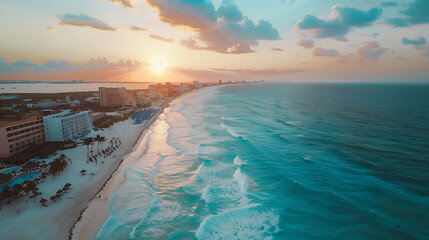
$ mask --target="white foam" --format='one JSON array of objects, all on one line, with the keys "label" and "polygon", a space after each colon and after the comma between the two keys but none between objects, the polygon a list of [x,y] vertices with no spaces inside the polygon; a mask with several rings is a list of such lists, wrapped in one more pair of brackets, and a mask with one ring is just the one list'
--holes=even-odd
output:
[{"label": "white foam", "polygon": [[279,227],[278,227],[280,219],[279,215],[273,209],[264,208],[261,204],[234,210],[221,214],[208,217],[201,223],[196,235],[197,239],[201,240],[212,239],[262,239],[267,240],[272,239],[274,234],[280,231]]},{"label": "white foam", "polygon": [[136,237],[136,232],[140,231],[138,229],[143,227],[143,233],[139,233],[146,237],[158,238],[163,235],[164,231],[163,227],[167,223],[172,221],[179,215],[180,209],[180,205],[174,202],[164,200],[155,192],[153,192],[153,197],[151,201],[150,207],[145,213],[145,215],[137,225],[133,229],[130,233],[130,238],[133,239]]},{"label": "white foam", "polygon": [[221,123],[221,127],[226,129],[230,134],[231,135],[234,137],[238,138],[242,138],[246,140],[248,139],[246,137],[235,132],[232,128],[227,126],[223,123]]},{"label": "white foam", "polygon": [[230,203],[233,201],[239,204],[244,204],[248,202],[246,194],[247,188],[247,178],[245,174],[241,173],[240,169],[237,169],[234,174],[232,178],[226,178],[212,177],[210,182],[204,189],[201,196],[207,203],[226,202]]},{"label": "white foam", "polygon": [[208,155],[216,153],[220,150],[219,149],[213,146],[209,146],[202,144],[201,144],[197,146],[196,153],[198,155]]},{"label": "white foam", "polygon": [[247,162],[243,160],[237,155],[234,159],[233,162],[235,165],[240,166],[244,164],[247,164]]}]

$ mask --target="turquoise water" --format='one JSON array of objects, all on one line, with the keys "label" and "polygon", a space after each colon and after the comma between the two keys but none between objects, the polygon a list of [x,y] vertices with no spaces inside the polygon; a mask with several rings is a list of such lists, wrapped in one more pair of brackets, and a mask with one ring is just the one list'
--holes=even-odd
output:
[{"label": "turquoise water", "polygon": [[9,168],[5,170],[1,171],[1,173],[5,174],[12,173],[14,171],[19,171],[20,167],[12,167],[14,168]]},{"label": "turquoise water", "polygon": [[427,239],[429,229],[429,85],[395,84],[311,84],[271,83],[227,86],[207,88],[190,94],[174,101],[141,141],[134,155],[136,161],[126,172],[125,181],[112,196],[110,216],[98,234],[98,239],[330,239]]},{"label": "turquoise water", "polygon": [[8,184],[0,186],[0,192],[5,188],[3,187],[9,186],[11,188],[16,184],[21,184],[25,181],[27,180],[31,180],[41,175],[42,174],[28,174],[15,179],[11,182]]}]

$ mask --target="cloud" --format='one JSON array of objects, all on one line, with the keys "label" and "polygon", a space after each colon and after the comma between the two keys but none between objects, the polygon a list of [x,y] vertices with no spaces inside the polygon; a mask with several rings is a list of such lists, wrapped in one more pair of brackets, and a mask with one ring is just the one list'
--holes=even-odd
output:
[{"label": "cloud", "polygon": [[19,60],[11,64],[12,66],[19,67],[33,67],[37,66],[37,65],[33,63],[29,60]]},{"label": "cloud", "polygon": [[242,21],[243,17],[243,13],[239,10],[238,6],[234,4],[235,3],[229,0],[223,0],[217,11],[219,17],[223,18],[225,21],[232,22],[238,22]]},{"label": "cloud", "polygon": [[364,27],[369,26],[376,20],[381,16],[382,10],[378,8],[373,8],[367,11],[363,11],[355,8],[348,7],[344,7],[340,5],[333,6],[333,12],[330,19],[326,20],[322,19],[310,14],[306,14],[301,20],[297,22],[296,26],[299,30],[307,32],[311,34],[316,38],[333,38],[337,40],[343,41],[347,40],[346,35],[350,32],[351,28]]},{"label": "cloud", "polygon": [[282,52],[285,50],[281,48],[272,47],[273,52],[274,51],[278,51]]},{"label": "cloud", "polygon": [[280,36],[276,28],[269,22],[264,20],[260,20],[256,23],[247,18],[234,2],[230,0],[223,0],[217,10],[210,0],[147,0],[148,3],[159,10],[159,16],[162,21],[168,23],[173,26],[182,26],[190,28],[196,33],[196,37],[181,40],[181,45],[195,50],[207,50],[222,53],[229,53],[233,54],[254,52],[250,46],[257,46],[259,40],[279,40]]},{"label": "cloud", "polygon": [[299,45],[305,48],[313,48],[314,46],[314,40],[312,39],[301,39],[296,43]]},{"label": "cloud", "polygon": [[134,25],[133,25],[129,27],[130,30],[139,32],[142,31],[147,31],[147,29],[145,28]]},{"label": "cloud", "polygon": [[407,9],[398,13],[402,14],[405,17],[399,18],[388,19],[387,22],[395,27],[406,27],[414,25],[422,24],[426,24],[429,23],[429,13],[428,15],[429,7],[429,1],[425,0],[415,0],[415,1],[409,4]]},{"label": "cloud", "polygon": [[92,58],[87,63],[80,66],[61,60],[48,60],[42,64],[36,64],[28,60],[21,60],[13,62],[6,62],[7,59],[0,57],[0,79],[21,80],[25,80],[29,79],[33,80],[66,80],[79,79],[90,80],[113,81],[120,81],[120,80],[133,78],[138,81],[142,75],[138,74],[131,75],[131,74],[148,66],[148,64],[129,60],[121,60],[117,62],[110,62],[105,58]]},{"label": "cloud", "polygon": [[150,6],[154,7],[159,10],[159,16],[162,21],[168,23],[173,26],[182,26],[189,27],[195,29],[201,29],[210,27],[217,22],[217,14],[214,6],[210,0],[189,0],[185,1],[181,0],[147,0],[147,2]]},{"label": "cloud", "polygon": [[191,38],[187,38],[189,39],[182,39],[180,42],[181,45],[188,48],[196,50],[204,49],[205,48],[199,45],[198,44],[196,40]]},{"label": "cloud", "polygon": [[381,55],[387,51],[388,50],[380,46],[379,42],[375,41],[366,41],[368,42],[364,42],[364,46],[360,47],[358,51],[361,57],[365,59],[378,60]]},{"label": "cloud", "polygon": [[6,62],[7,58],[0,58],[0,73],[52,73],[71,72],[86,71],[99,70],[103,70],[107,69],[114,70],[127,71],[141,67],[142,63],[135,61],[127,60],[125,61],[121,60],[117,62],[110,62],[105,58],[92,58],[88,61],[87,66],[79,66],[68,62],[63,60],[48,60],[43,64],[36,64],[28,60],[21,60],[10,63]]},{"label": "cloud", "polygon": [[133,3],[132,5],[132,0],[109,0],[109,1],[121,4],[123,7],[128,8],[134,8]]},{"label": "cloud", "polygon": [[145,64],[142,63],[138,61],[126,60],[120,60],[117,62],[110,62],[104,57],[100,57],[98,58],[91,58],[88,63],[88,70],[102,70],[109,69],[110,72],[114,71],[118,72],[124,72],[122,71],[128,72],[134,70],[136,70],[145,65]]},{"label": "cloud", "polygon": [[[291,5],[295,3],[297,1],[295,0],[290,0],[290,3]],[[281,3],[284,3],[288,0],[281,0]]]},{"label": "cloud", "polygon": [[337,54],[339,54],[337,50],[333,49],[332,49],[317,48],[313,50],[313,55],[316,56],[320,56],[335,57],[339,55]]},{"label": "cloud", "polygon": [[110,26],[104,22],[98,19],[90,17],[84,14],[77,15],[69,14],[65,14],[63,15],[58,15],[58,17],[61,21],[58,23],[61,25],[68,25],[86,27],[90,27],[101,30],[115,31],[116,29]]},{"label": "cloud", "polygon": [[410,25],[405,18],[391,18],[393,19],[389,19],[388,18],[387,23],[394,26],[395,27],[408,27]]},{"label": "cloud", "polygon": [[389,1],[387,2],[381,2],[380,7],[392,7],[399,6],[397,2]]},{"label": "cloud", "polygon": [[246,43],[240,43],[233,45],[231,48],[230,53],[235,54],[250,53],[254,52],[250,47],[250,45]]},{"label": "cloud", "polygon": [[414,46],[414,48],[418,50],[422,50],[426,49],[426,46],[424,46],[426,43],[426,39],[422,36],[417,40],[409,39],[405,37],[402,40],[403,45],[410,45]]},{"label": "cloud", "polygon": [[403,45],[411,45],[420,46],[426,44],[426,40],[423,36],[421,37],[417,40],[412,40],[405,37],[402,40]]},{"label": "cloud", "polygon": [[153,34],[148,37],[150,37],[156,40],[164,41],[165,42],[169,42],[170,42],[170,43],[174,40],[170,38],[165,38],[157,35],[153,35]]},{"label": "cloud", "polygon": [[50,72],[61,72],[80,71],[85,69],[81,67],[61,60],[48,60],[43,64],[36,64],[28,60],[21,60],[10,63],[6,62],[7,59],[3,58],[0,58],[0,73],[27,73]]}]

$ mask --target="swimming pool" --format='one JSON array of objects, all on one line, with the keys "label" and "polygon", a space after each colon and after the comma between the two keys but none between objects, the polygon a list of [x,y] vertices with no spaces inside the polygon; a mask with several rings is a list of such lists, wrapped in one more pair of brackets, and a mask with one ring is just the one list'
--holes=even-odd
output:
[{"label": "swimming pool", "polygon": [[37,173],[35,174],[31,174],[25,175],[15,179],[11,182],[8,184],[1,186],[0,187],[0,192],[2,192],[4,187],[9,186],[11,189],[13,185],[17,184],[21,184],[25,181],[27,180],[31,180],[42,174]]},{"label": "swimming pool", "polygon": [[12,173],[13,171],[17,171],[18,172],[20,168],[21,167],[12,167],[14,168],[10,168],[2,171],[0,172],[4,174]]}]

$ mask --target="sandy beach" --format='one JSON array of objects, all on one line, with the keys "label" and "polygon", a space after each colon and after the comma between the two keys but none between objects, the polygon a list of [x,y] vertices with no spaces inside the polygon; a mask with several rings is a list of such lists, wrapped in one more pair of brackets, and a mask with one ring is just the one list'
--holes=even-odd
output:
[{"label": "sandy beach", "polygon": [[142,154],[138,154],[135,148],[144,147],[139,143],[146,140],[146,133],[149,129],[154,121],[156,121],[158,114],[157,114],[149,121],[140,136],[142,136],[136,142],[135,146],[132,152],[125,156],[116,170],[105,183],[97,194],[90,201],[86,208],[84,208],[80,218],[75,223],[69,231],[69,239],[95,239],[100,229],[109,216],[109,205],[111,200],[111,196],[123,181],[124,179],[124,171]]},{"label": "sandy beach", "polygon": [[[126,164],[121,165],[122,161],[132,152],[134,147],[146,128],[157,118],[158,114],[155,114],[151,119],[141,124],[133,124],[133,120],[129,119],[115,124],[107,129],[96,131],[90,134],[93,136],[98,135],[105,136],[108,141],[113,138],[119,138],[122,143],[120,147],[110,155],[106,157],[98,157],[98,164],[86,161],[87,157],[87,150],[85,145],[79,144],[76,148],[58,151],[56,155],[44,160],[48,162],[62,154],[66,154],[72,161],[62,174],[54,178],[50,176],[43,182],[39,183],[38,187],[42,195],[37,197],[36,201],[27,197],[23,197],[13,200],[11,204],[4,206],[0,214],[0,226],[8,226],[1,228],[0,232],[1,236],[7,236],[8,239],[69,239],[70,231],[81,214],[81,210],[88,207],[88,211],[95,211],[93,206],[88,204],[94,197],[96,193],[103,197],[96,199],[100,202],[105,202],[108,206],[110,194],[116,187],[109,185],[100,192],[99,191],[111,177],[113,173],[118,174],[126,168]],[[42,197],[47,199],[51,196],[55,194],[57,190],[63,187],[67,183],[72,183],[71,189],[55,202],[48,200],[48,207],[44,207],[38,202]],[[96,222],[92,219],[85,219],[86,228],[81,228],[79,224],[75,225],[79,233],[77,239],[84,239],[91,234],[88,229],[97,227],[87,223]],[[97,211],[100,215],[96,215],[98,219],[106,219],[102,214],[109,214],[105,211]],[[87,174],[83,177],[80,172],[83,169],[87,170]],[[97,153],[97,149],[94,145],[94,154]]]}]

